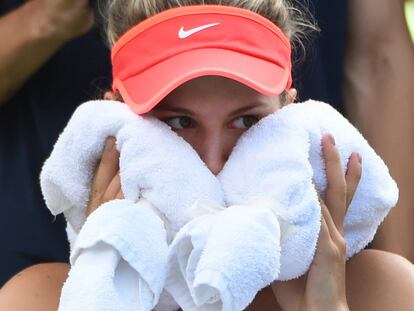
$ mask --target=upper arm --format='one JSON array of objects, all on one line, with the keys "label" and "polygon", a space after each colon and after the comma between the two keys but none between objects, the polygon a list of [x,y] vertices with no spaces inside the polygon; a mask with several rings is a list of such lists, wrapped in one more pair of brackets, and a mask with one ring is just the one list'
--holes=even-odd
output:
[{"label": "upper arm", "polygon": [[[378,103],[385,96],[385,104],[391,99],[392,103],[402,98],[396,98],[394,94],[404,93],[404,89],[411,89],[411,80],[413,76],[414,54],[413,46],[406,22],[404,11],[404,2],[400,0],[349,0],[348,4],[345,61],[345,91],[354,91],[346,87],[360,88],[359,92],[370,94],[365,100],[373,99]],[[354,105],[352,100],[349,105]],[[400,86],[404,86],[402,91]]]},{"label": "upper arm", "polygon": [[404,37],[404,40],[409,43],[410,41],[408,30],[405,19],[404,10],[404,0],[348,0],[348,37],[348,44],[352,44],[354,48],[361,49],[367,49],[371,52],[375,52],[375,47],[381,44],[386,44],[394,41],[398,38]]},{"label": "upper arm", "polygon": [[27,311],[27,310],[36,311],[56,311],[58,307],[61,289],[66,278],[69,268],[68,264],[56,263],[51,264],[42,264],[33,266],[26,269],[16,275],[1,288],[0,293],[0,310]]},{"label": "upper arm", "polygon": [[366,311],[373,310],[377,311],[386,310],[400,310],[398,311],[412,310],[414,303],[414,266],[406,259],[398,255],[386,252],[373,250],[364,251],[352,258],[347,265],[347,297],[350,310],[362,310]]}]

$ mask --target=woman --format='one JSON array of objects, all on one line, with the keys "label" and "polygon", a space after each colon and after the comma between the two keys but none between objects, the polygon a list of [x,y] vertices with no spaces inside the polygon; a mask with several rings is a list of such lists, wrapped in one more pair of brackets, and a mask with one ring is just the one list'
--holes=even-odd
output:
[{"label": "woman", "polygon": [[[188,72],[182,73],[182,80],[176,81],[162,92],[166,94],[155,94],[142,104],[137,98],[152,91],[130,86],[131,78],[136,82],[140,74],[131,73],[127,76],[121,76],[140,61],[117,53],[135,38],[138,32],[128,31],[138,22],[171,7],[179,6],[181,1],[112,1],[109,6],[108,34],[111,44],[117,43],[113,50],[114,78],[114,91],[106,93],[105,98],[125,100],[135,112],[152,116],[165,122],[191,145],[214,175],[220,172],[239,137],[260,119],[293,102],[297,91],[291,87],[291,80],[283,73],[290,70],[290,45],[286,43],[285,36],[292,41],[299,36],[305,23],[298,17],[298,13],[283,0],[209,1],[208,5],[222,3],[247,9],[270,19],[284,35],[271,36],[284,53],[275,62],[280,70],[275,70],[269,81],[259,82],[267,78],[256,74],[256,70],[250,71],[247,65],[240,61],[240,66],[246,70],[243,77],[223,74],[215,74],[207,70],[189,79]],[[346,174],[342,171],[339,155],[333,136],[325,135],[322,141],[323,153],[327,169],[328,188],[321,202],[323,217],[317,250],[312,264],[307,274],[296,280],[285,282],[275,282],[258,294],[248,310],[409,310],[414,303],[411,293],[414,288],[414,269],[409,262],[398,256],[378,251],[363,251],[346,262],[343,232],[344,215],[360,179],[362,159],[356,152],[351,155]],[[17,275],[0,291],[0,308],[6,310],[57,310],[60,291],[69,269],[65,264],[46,264],[32,267]],[[89,215],[106,201],[123,197],[120,184],[118,159],[119,155],[114,147],[115,139],[109,138],[94,178],[88,210]],[[206,29],[217,27],[220,23],[210,23],[197,27],[183,27],[178,31],[179,42]],[[155,77],[144,82],[150,85],[159,83],[165,77]],[[276,82],[274,92],[266,92],[264,84]],[[164,44],[160,53],[172,45],[166,37]],[[245,37],[246,41],[255,40],[235,26]],[[201,1],[185,1],[184,5],[197,4]],[[264,22],[259,26],[251,26],[262,29],[263,24],[269,30],[268,22]],[[229,70],[230,65],[223,62],[220,66]],[[257,66],[264,63],[256,60],[261,57],[254,56]],[[181,68],[171,67],[174,75]],[[239,35],[230,29],[225,34]],[[25,302],[21,297],[21,293],[26,293]],[[129,34],[126,39],[121,37],[125,32]],[[126,62],[117,62],[121,56]],[[239,69],[232,68],[232,75]],[[214,35],[207,40],[216,40]]]}]

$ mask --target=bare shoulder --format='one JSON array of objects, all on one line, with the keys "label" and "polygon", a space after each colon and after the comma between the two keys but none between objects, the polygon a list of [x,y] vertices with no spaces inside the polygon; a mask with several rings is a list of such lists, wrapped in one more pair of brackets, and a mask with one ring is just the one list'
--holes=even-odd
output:
[{"label": "bare shoulder", "polygon": [[347,292],[348,302],[351,310],[374,310],[378,311],[385,310],[397,310],[401,311],[408,310],[412,310],[414,303],[414,266],[406,259],[398,255],[384,251],[374,250],[364,250],[349,260],[347,264]]},{"label": "bare shoulder", "polygon": [[3,286],[0,291],[0,310],[9,310],[18,311],[22,310],[43,311],[57,311],[61,289],[69,271],[69,265],[62,263],[49,263],[47,264],[41,264],[32,266],[18,273]]}]

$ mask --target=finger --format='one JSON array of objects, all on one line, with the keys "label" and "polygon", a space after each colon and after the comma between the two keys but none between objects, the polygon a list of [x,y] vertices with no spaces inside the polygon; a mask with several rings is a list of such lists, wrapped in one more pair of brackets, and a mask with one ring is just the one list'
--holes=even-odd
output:
[{"label": "finger", "polygon": [[343,233],[336,225],[326,205],[323,201],[324,200],[320,199],[320,203],[323,221],[321,222],[325,224],[331,239],[336,241],[339,239],[338,238],[342,237]]},{"label": "finger", "polygon": [[327,223],[329,229],[333,227],[336,229],[337,229],[335,224],[329,211],[326,205],[318,193],[320,208],[321,206],[321,213],[323,218]]},{"label": "finger", "polygon": [[100,201],[106,190],[119,168],[119,154],[115,147],[115,139],[111,137],[107,139],[101,159],[97,167],[93,180],[92,184],[90,197],[88,205],[88,211],[89,213],[98,206],[100,205]]},{"label": "finger", "polygon": [[317,247],[313,264],[319,264],[323,265],[336,260],[344,258],[346,253],[346,243],[344,238],[338,231],[332,219],[329,218],[329,211],[325,206],[325,211],[323,211],[323,216],[321,220],[321,224]]},{"label": "finger", "polygon": [[343,224],[346,208],[346,183],[344,173],[342,168],[340,156],[335,144],[334,138],[329,133],[322,138],[322,146],[326,169],[327,183],[327,188],[325,194],[325,199],[324,201],[337,228],[342,232],[343,228]]},{"label": "finger", "polygon": [[336,227],[329,213],[330,212],[326,213],[327,209],[326,207],[322,209],[321,225],[318,240],[318,248],[322,248],[328,244],[332,239],[331,234],[332,229],[336,230]]},{"label": "finger", "polygon": [[99,164],[95,174],[93,187],[96,192],[102,195],[105,193],[109,185],[113,178],[119,170],[119,154],[115,147],[115,139],[112,137],[108,138]]},{"label": "finger", "polygon": [[101,203],[102,204],[109,201],[114,199],[117,198],[118,194],[121,190],[121,183],[119,171],[118,171],[115,176],[114,176],[107,189]]},{"label": "finger", "polygon": [[346,210],[347,210],[353,198],[360,180],[361,179],[362,169],[362,159],[360,154],[358,153],[352,153],[349,159],[347,168],[347,172],[345,176],[347,188],[347,201]]}]

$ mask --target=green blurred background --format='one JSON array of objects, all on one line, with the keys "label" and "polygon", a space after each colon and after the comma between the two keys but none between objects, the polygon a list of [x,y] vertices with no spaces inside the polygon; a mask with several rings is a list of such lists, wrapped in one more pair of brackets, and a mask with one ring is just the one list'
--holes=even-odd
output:
[{"label": "green blurred background", "polygon": [[413,0],[409,0],[405,2],[406,16],[408,24],[411,34],[411,36],[414,42],[414,2]]}]

